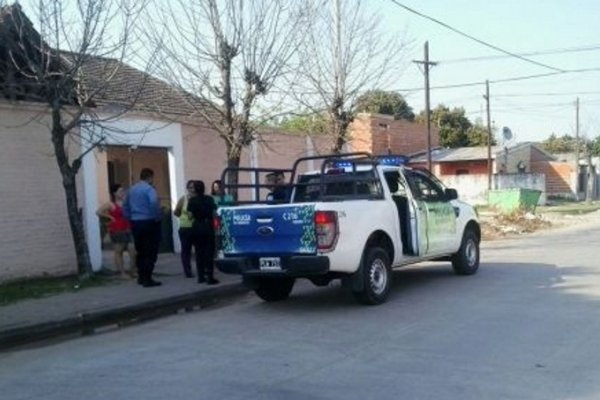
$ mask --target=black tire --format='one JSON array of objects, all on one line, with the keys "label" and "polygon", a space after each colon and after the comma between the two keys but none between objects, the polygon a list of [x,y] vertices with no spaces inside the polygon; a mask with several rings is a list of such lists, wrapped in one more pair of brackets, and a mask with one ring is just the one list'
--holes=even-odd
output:
[{"label": "black tire", "polygon": [[464,233],[460,248],[457,253],[454,254],[451,259],[453,268],[456,274],[461,275],[471,275],[476,273],[479,267],[480,259],[480,246],[479,248],[480,241],[476,233],[471,229],[467,228]]},{"label": "black tire", "polygon": [[386,300],[391,286],[392,276],[391,264],[388,253],[380,247],[370,247],[365,251],[360,269],[356,273],[362,274],[363,287],[357,291],[353,291],[354,296],[359,303],[367,305],[376,305],[384,303]]},{"label": "black tire", "polygon": [[294,278],[282,277],[284,278],[259,278],[255,290],[256,295],[266,302],[280,301],[288,298],[291,292],[295,282]]}]

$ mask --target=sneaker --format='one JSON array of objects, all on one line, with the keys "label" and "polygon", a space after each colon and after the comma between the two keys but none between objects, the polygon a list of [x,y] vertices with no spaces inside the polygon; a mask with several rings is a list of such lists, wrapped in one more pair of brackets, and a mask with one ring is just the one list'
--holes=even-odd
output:
[{"label": "sneaker", "polygon": [[199,284],[207,282],[205,281],[207,280],[203,277],[199,277],[197,281]]}]

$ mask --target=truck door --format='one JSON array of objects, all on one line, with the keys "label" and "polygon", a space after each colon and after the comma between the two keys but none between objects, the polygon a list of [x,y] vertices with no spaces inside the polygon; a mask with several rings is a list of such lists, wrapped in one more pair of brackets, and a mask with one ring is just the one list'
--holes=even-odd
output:
[{"label": "truck door", "polygon": [[416,210],[423,229],[419,230],[419,235],[425,235],[428,246],[421,255],[433,255],[451,252],[454,245],[456,233],[456,216],[454,208],[450,202],[446,197],[444,189],[424,173],[417,170],[406,170],[406,178],[413,194]]},{"label": "truck door", "polygon": [[428,246],[426,233],[426,218],[424,212],[419,212],[406,179],[398,170],[385,172],[385,178],[393,200],[398,210],[400,234],[402,245],[404,255],[417,256],[425,254]]}]

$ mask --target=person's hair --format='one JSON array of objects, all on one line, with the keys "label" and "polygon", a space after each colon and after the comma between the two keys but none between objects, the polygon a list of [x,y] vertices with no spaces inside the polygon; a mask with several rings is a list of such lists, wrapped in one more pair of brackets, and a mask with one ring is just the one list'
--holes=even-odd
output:
[{"label": "person's hair", "polygon": [[112,202],[115,202],[116,200],[116,192],[123,186],[119,184],[112,184],[110,188],[110,198]]},{"label": "person's hair", "polygon": [[203,181],[201,180],[196,180],[198,181],[194,181],[194,189],[196,193],[196,195],[201,196],[205,194],[205,185]]},{"label": "person's hair", "polygon": [[154,176],[154,172],[152,169],[148,168],[143,168],[140,173],[140,179],[142,180],[146,180]]},{"label": "person's hair", "polygon": [[221,191],[222,187],[222,181],[220,180],[216,180],[212,182],[211,187],[211,195],[219,195],[220,193],[216,191],[215,190],[214,188],[215,184],[219,185],[219,191]]},{"label": "person's hair", "polygon": [[188,180],[186,184],[186,189],[190,187],[190,185],[194,186],[195,188],[195,181],[193,180]]}]

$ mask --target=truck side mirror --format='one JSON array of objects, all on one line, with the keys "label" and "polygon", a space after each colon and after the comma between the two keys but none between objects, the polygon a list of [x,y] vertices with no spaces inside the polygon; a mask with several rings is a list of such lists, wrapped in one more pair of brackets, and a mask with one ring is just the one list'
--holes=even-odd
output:
[{"label": "truck side mirror", "polygon": [[447,188],[445,191],[446,200],[451,200],[458,199],[458,194],[456,190],[457,189]]}]

